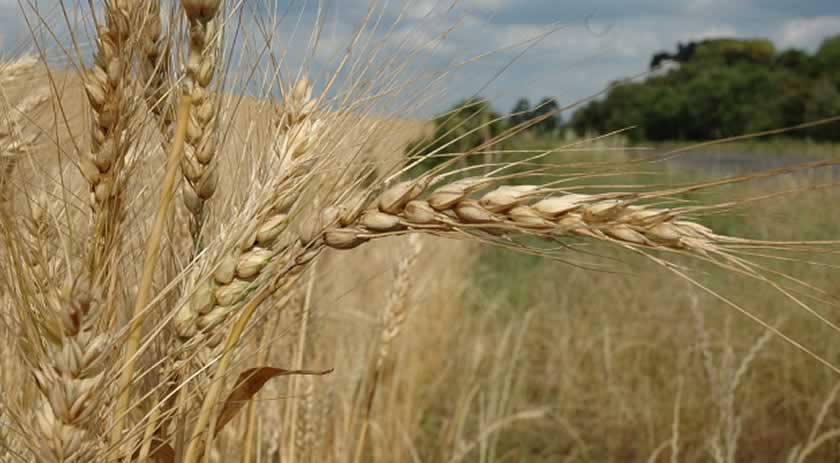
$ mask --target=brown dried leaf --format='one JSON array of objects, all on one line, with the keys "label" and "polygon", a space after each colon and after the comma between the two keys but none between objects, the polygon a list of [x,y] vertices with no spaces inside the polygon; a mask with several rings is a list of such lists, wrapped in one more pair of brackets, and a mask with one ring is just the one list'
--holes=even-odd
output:
[{"label": "brown dried leaf", "polygon": [[[160,437],[160,432],[156,432],[152,440],[148,457],[148,461],[151,461],[155,463],[175,463],[176,459],[176,455],[175,451],[164,439]],[[132,461],[137,461],[140,454],[140,449],[136,449],[132,456]]]},{"label": "brown dried leaf", "polygon": [[176,454],[173,448],[167,443],[162,442],[153,447],[150,455],[151,459],[157,463],[175,463]]},{"label": "brown dried leaf", "polygon": [[334,369],[322,370],[286,370],[281,368],[265,367],[256,367],[244,371],[240,374],[235,386],[225,402],[216,422],[214,433],[215,436],[223,429],[225,425],[233,419],[244,405],[255,396],[270,379],[280,376],[301,375],[325,375],[331,373]]}]

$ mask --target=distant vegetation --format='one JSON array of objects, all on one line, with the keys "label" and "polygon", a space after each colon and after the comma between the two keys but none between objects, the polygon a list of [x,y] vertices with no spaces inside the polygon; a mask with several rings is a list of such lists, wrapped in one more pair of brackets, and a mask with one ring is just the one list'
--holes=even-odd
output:
[{"label": "distant vegetation", "polygon": [[434,119],[435,130],[432,134],[409,144],[405,150],[412,156],[428,156],[421,165],[421,169],[428,169],[448,159],[447,153],[474,153],[460,160],[470,164],[479,164],[487,161],[492,154],[483,152],[488,149],[495,151],[506,148],[509,144],[497,140],[508,129],[520,127],[518,139],[524,134],[536,136],[549,136],[557,132],[562,123],[557,102],[552,98],[545,97],[533,108],[527,99],[519,99],[509,116],[505,116],[495,111],[487,101],[479,98],[471,98],[458,103],[450,110]]},{"label": "distant vegetation", "polygon": [[[476,151],[470,159],[486,162],[486,157],[480,155],[484,146],[507,129],[521,127],[515,139],[507,142],[518,144],[524,139],[554,137],[565,129],[572,129],[580,136],[595,133],[602,134],[631,127],[625,134],[632,141],[701,141],[781,128],[840,115],[840,34],[824,40],[814,54],[798,49],[777,50],[773,43],[765,39],[711,39],[678,45],[674,52],[658,52],[650,58],[651,76],[640,82],[615,82],[605,97],[583,106],[564,124],[559,112],[561,108],[553,98],[546,97],[534,105],[525,98],[520,99],[505,117],[484,100],[476,98],[461,101],[445,114],[435,119],[435,131],[431,136],[414,142],[407,148],[412,155],[436,154],[422,164],[427,168],[440,163],[447,153]],[[830,123],[785,134],[785,136],[832,142],[840,141],[840,123]]]},{"label": "distant vegetation", "polygon": [[[603,133],[632,126],[638,127],[627,134],[631,139],[657,141],[713,139],[779,128],[840,115],[840,35],[825,39],[814,55],[794,48],[779,52],[770,41],[762,39],[751,40],[717,39],[679,44],[675,53],[659,52],[652,57],[651,68],[664,68],[658,74],[641,82],[616,84],[604,99],[592,102],[575,113],[569,124],[579,133],[594,132]],[[794,132],[788,135],[826,141],[840,141],[840,127],[836,124],[827,124],[806,130]]]}]

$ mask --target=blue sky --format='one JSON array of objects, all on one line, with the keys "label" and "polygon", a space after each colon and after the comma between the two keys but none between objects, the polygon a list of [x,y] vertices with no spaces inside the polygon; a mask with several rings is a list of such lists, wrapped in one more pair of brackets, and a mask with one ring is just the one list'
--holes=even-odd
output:
[{"label": "blue sky", "polygon": [[[429,107],[437,110],[455,100],[478,93],[490,99],[499,110],[508,110],[521,95],[536,100],[544,96],[554,96],[562,103],[569,103],[597,92],[611,81],[645,71],[651,55],[657,51],[674,49],[676,42],[711,37],[768,37],[780,48],[795,47],[814,50],[825,36],[840,33],[840,0],[459,0],[383,0],[379,0],[377,12],[383,14],[383,24],[398,24],[387,35],[381,29],[371,34],[394,43],[401,40],[420,51],[413,71],[444,67],[489,51],[497,52],[454,72],[445,81],[445,89]],[[318,50],[309,54],[316,67],[342,51],[352,38],[354,29],[365,14],[372,0],[244,0],[245,9],[258,16],[267,11],[290,11],[279,25],[287,33],[296,23],[300,31],[312,28],[320,7],[323,29]],[[4,51],[15,50],[25,35],[26,26],[18,12],[17,0],[0,0],[0,42]],[[548,32],[552,32],[523,53],[523,43]],[[289,50],[290,62],[304,58],[297,50]],[[458,25],[441,40],[433,40],[454,24]],[[38,0],[46,9],[58,0]],[[512,62],[499,78],[497,72]],[[76,0],[83,9],[86,1]]]}]

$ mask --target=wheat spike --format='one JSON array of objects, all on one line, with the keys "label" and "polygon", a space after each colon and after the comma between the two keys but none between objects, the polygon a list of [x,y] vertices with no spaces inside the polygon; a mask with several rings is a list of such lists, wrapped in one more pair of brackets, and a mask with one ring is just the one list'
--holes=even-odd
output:
[{"label": "wheat spike", "polygon": [[398,335],[408,315],[409,305],[407,300],[411,282],[411,273],[416,261],[422,250],[422,243],[417,235],[411,235],[408,239],[409,250],[400,261],[396,270],[396,278],[388,297],[383,316],[379,350],[375,365],[376,377],[382,372],[389,355],[391,346],[394,340]]},{"label": "wheat spike", "polygon": [[192,215],[190,224],[193,240],[198,248],[202,228],[206,220],[205,202],[214,195],[218,182],[217,172],[214,163],[218,147],[216,99],[212,94],[210,87],[217,65],[217,58],[221,34],[221,22],[218,17],[221,7],[221,0],[182,0],[182,6],[188,22],[189,52],[184,77],[183,92],[191,97],[192,105],[190,111],[184,157],[182,159],[181,169],[186,181],[183,191],[184,204]]},{"label": "wheat spike", "polygon": [[37,57],[33,55],[24,55],[11,62],[0,63],[0,85],[6,86],[10,83],[23,78],[30,74],[38,63]]},{"label": "wheat spike", "polygon": [[96,34],[96,51],[93,65],[84,76],[84,85],[92,113],[91,122],[90,151],[81,153],[79,168],[89,184],[95,212],[96,234],[92,259],[92,267],[100,267],[112,249],[119,234],[118,228],[123,219],[122,202],[123,182],[120,177],[125,165],[130,143],[129,125],[134,106],[133,87],[130,80],[132,44],[132,23],[135,19],[135,4],[127,0],[110,0],[105,3],[105,23],[98,27]]},{"label": "wheat spike", "polygon": [[91,291],[91,286],[86,277],[80,277],[68,288],[46,300],[45,315],[49,314],[43,325],[44,332],[50,341],[44,354],[34,368],[33,373],[43,399],[34,412],[33,429],[41,438],[34,441],[37,446],[33,451],[41,461],[56,462],[80,462],[92,461],[102,443],[102,436],[98,435],[99,415],[102,388],[107,384],[105,372],[107,354],[110,343],[107,337],[95,334],[94,327],[99,310],[100,301]]},{"label": "wheat spike", "polygon": [[539,190],[536,186],[513,187],[503,186],[476,199],[470,197],[471,193],[478,192],[494,182],[490,179],[470,178],[449,183],[430,192],[425,198],[420,198],[426,192],[421,182],[406,182],[398,184],[385,191],[378,199],[376,208],[367,209],[353,225],[326,228],[323,233],[324,245],[338,249],[349,249],[384,234],[414,232],[486,233],[490,235],[533,235],[552,240],[574,236],[592,238],[624,245],[687,251],[703,254],[721,251],[720,244],[744,241],[718,235],[706,227],[686,219],[682,210],[650,208],[634,204],[629,200],[620,200],[609,197],[568,194],[541,197]]},{"label": "wheat spike", "polygon": [[158,119],[159,124],[165,136],[169,136],[174,119],[173,105],[171,104],[169,75],[170,71],[170,42],[168,37],[162,35],[160,0],[145,0],[145,12],[140,44],[141,48],[140,70],[145,86],[144,96],[148,106]]},{"label": "wheat spike", "polygon": [[[295,87],[284,107],[288,109],[280,114],[278,126],[282,131],[275,148],[285,170],[278,182],[277,193],[259,209],[255,217],[242,229],[235,246],[225,251],[212,266],[212,276],[203,276],[197,281],[205,281],[196,288],[187,304],[183,304],[175,318],[174,327],[179,338],[185,342],[200,332],[209,333],[234,313],[249,294],[272,275],[265,271],[270,264],[278,265],[283,259],[286,249],[294,243],[284,238],[289,219],[290,208],[296,202],[299,189],[294,188],[311,164],[311,159],[308,155],[321,124],[310,120],[314,106],[311,97],[312,91],[309,83],[303,78]],[[292,282],[284,282],[284,287],[290,287]]]}]

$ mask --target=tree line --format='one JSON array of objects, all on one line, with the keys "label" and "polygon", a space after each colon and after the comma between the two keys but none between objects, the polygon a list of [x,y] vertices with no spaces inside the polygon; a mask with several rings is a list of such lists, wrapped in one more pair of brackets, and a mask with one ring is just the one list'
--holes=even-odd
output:
[{"label": "tree line", "polygon": [[463,161],[472,164],[491,161],[488,157],[482,155],[485,149],[490,147],[494,150],[505,149],[510,142],[496,140],[505,133],[515,132],[516,139],[525,136],[552,136],[563,126],[558,103],[554,98],[546,97],[533,106],[525,97],[517,102],[509,115],[503,115],[494,109],[487,100],[480,98],[470,98],[457,103],[448,111],[433,120],[435,129],[431,134],[408,145],[405,152],[411,157],[424,157],[420,169],[428,169],[448,159],[447,153],[474,153]]},{"label": "tree line", "polygon": [[[678,45],[675,52],[660,52],[653,55],[650,63],[653,75],[641,82],[615,83],[604,99],[593,101],[575,112],[569,123],[579,134],[596,132],[603,133],[634,126],[627,134],[631,139],[656,141],[677,140],[708,140],[780,128],[840,115],[840,34],[824,40],[813,55],[798,49],[777,50],[770,40],[712,39]],[[785,135],[828,141],[840,141],[840,124],[830,123],[805,130],[790,132]]]},{"label": "tree line", "polygon": [[[630,128],[624,133],[632,141],[696,141],[717,139],[792,126],[840,115],[840,34],[825,39],[814,54],[798,49],[777,50],[773,43],[765,39],[712,39],[678,44],[675,51],[660,51],[650,58],[650,77],[638,82],[613,82],[605,98],[594,100],[581,107],[564,123],[557,100],[547,96],[533,105],[526,97],[518,100],[507,116],[499,113],[483,98],[471,98],[460,102],[434,120],[435,131],[429,136],[410,144],[407,151],[413,156],[440,155],[424,160],[424,167],[440,164],[447,153],[480,152],[506,130],[515,129],[517,137],[556,135],[560,130],[570,128],[580,136],[602,134]],[[840,123],[836,122],[785,133],[786,137],[803,137],[821,141],[840,141]],[[495,150],[506,145],[496,143]]]}]

